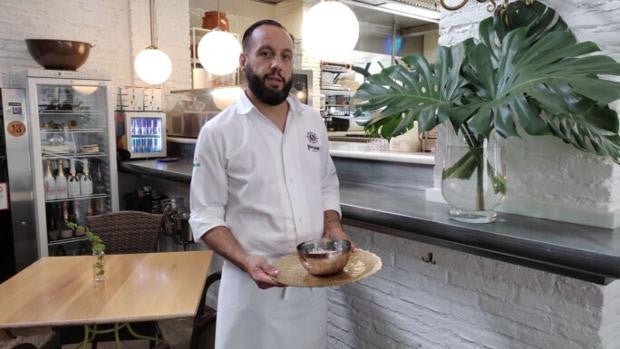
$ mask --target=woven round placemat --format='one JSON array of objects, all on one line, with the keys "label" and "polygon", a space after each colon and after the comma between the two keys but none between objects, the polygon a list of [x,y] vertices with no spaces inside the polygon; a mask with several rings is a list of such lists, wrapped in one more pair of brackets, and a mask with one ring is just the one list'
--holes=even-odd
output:
[{"label": "woven round placemat", "polygon": [[347,264],[341,273],[329,276],[314,276],[308,273],[301,263],[297,254],[289,254],[278,259],[272,264],[280,271],[275,280],[287,286],[306,287],[326,287],[344,285],[358,281],[372,275],[381,269],[382,263],[381,258],[369,251],[362,250],[358,248],[351,255]]}]

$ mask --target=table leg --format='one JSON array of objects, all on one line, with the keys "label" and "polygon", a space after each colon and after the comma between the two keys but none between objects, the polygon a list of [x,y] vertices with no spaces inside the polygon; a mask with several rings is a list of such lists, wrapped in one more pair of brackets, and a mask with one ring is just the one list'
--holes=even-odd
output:
[{"label": "table leg", "polygon": [[143,340],[154,341],[156,346],[162,339],[157,336],[147,336],[139,334],[133,329],[129,323],[119,324],[121,323],[115,323],[113,328],[101,330],[97,329],[97,325],[84,325],[84,338],[82,342],[78,344],[77,349],[85,349],[88,343],[92,341],[98,335],[106,334],[110,333],[114,333],[115,345],[115,349],[120,349],[121,347],[120,332],[125,326],[128,331],[134,338]]}]

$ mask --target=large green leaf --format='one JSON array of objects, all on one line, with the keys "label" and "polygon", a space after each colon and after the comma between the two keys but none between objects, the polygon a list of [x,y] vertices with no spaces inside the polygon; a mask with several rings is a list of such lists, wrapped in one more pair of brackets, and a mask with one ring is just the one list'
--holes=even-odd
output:
[{"label": "large green leaf", "polygon": [[[521,126],[528,134],[537,135],[549,133],[549,127],[539,115],[540,109],[553,110],[559,113],[568,113],[570,109],[558,110],[559,107],[566,107],[566,103],[558,104],[553,100],[542,98],[537,92],[542,84],[554,87],[569,86],[577,93],[595,101],[601,106],[620,98],[620,84],[597,78],[598,74],[620,75],[620,65],[608,57],[599,55],[588,55],[599,51],[598,47],[591,42],[577,43],[573,34],[568,31],[548,31],[540,35],[540,39],[533,43],[528,40],[528,27],[523,27],[508,32],[501,42],[499,59],[493,63],[493,53],[496,48],[487,46],[485,42],[493,42],[498,39],[492,30],[481,30],[481,43],[473,46],[463,66],[463,74],[475,88],[475,93],[481,99],[478,108],[470,122],[474,131],[487,136],[493,128],[504,137],[516,135],[516,125]],[[572,91],[568,91],[563,100],[568,101]],[[565,93],[559,88],[554,88],[555,94]]]},{"label": "large green leaf", "polygon": [[541,35],[551,31],[567,31],[569,30],[566,24],[558,14],[552,9],[539,2],[528,5],[521,1],[516,1],[508,5],[505,10],[500,7],[492,18],[487,21],[492,21],[494,29],[501,41],[507,32],[524,27],[528,28],[527,36],[531,42],[539,40]]},{"label": "large green leaf", "polygon": [[[456,107],[458,100],[468,92],[464,87],[466,83],[460,72],[465,50],[463,45],[458,45],[454,47],[439,47],[438,52],[438,64],[432,66],[422,55],[413,55],[402,59],[401,64],[389,67],[377,74],[368,77],[366,82],[356,92],[354,99],[362,110],[381,111],[380,116],[378,116],[366,126],[367,130],[383,136],[389,138],[403,133],[412,126],[414,121],[418,121],[420,131],[431,130],[436,125],[449,119],[450,112]],[[456,119],[462,122],[467,118],[462,116]],[[398,122],[389,121],[385,119],[398,119]]]},{"label": "large green leaf", "polygon": [[[582,150],[609,157],[620,164],[620,139],[617,113],[607,107],[610,102],[620,99],[620,83],[600,78],[600,76],[620,76],[620,65],[610,57],[600,54],[598,46],[591,42],[579,42],[556,12],[539,2],[529,6],[517,0],[480,23],[478,40],[469,39],[453,47],[439,47],[437,64],[432,65],[419,55],[404,58],[401,65],[384,69],[381,73],[371,76],[360,88],[355,97],[362,102],[362,109],[382,112],[368,124],[367,129],[388,138],[404,132],[417,120],[422,132],[448,120],[457,131],[463,127],[469,133],[487,138],[493,130],[503,137],[519,136],[520,129],[531,135],[552,134]],[[454,173],[471,174],[471,168],[454,168]]]}]

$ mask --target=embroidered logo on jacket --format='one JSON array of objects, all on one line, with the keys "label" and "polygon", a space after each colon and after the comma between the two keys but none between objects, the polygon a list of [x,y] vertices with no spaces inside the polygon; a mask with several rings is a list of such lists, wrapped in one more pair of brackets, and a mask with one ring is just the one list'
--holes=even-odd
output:
[{"label": "embroidered logo on jacket", "polygon": [[318,138],[317,134],[312,131],[308,131],[306,135],[306,137],[309,143],[307,146],[308,151],[312,151],[316,152],[320,150],[320,146],[316,146],[318,142],[319,138]]},{"label": "embroidered logo on jacket", "polygon": [[317,135],[312,131],[308,131],[306,135],[306,136],[308,140],[311,144],[315,144],[317,143],[319,139]]}]

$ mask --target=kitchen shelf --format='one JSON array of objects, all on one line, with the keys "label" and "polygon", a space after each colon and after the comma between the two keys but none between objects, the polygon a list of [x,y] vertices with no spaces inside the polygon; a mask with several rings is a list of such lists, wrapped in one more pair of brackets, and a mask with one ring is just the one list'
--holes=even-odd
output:
[{"label": "kitchen shelf", "polygon": [[108,154],[104,152],[99,152],[97,153],[66,153],[50,155],[42,155],[42,159],[45,160],[55,160],[71,158],[90,158],[103,157],[107,157]]},{"label": "kitchen shelf", "polygon": [[101,111],[85,111],[87,110],[81,111],[68,111],[70,110],[62,111],[64,110],[55,111],[39,110],[39,116],[54,117],[67,117],[84,116],[101,115],[104,113]]},{"label": "kitchen shelf", "polygon": [[86,195],[82,196],[83,195],[73,197],[69,197],[61,199],[59,199],[45,200],[46,203],[63,202],[68,201],[81,201],[93,199],[105,198],[109,198],[111,196],[108,194],[94,194],[90,195]]},{"label": "kitchen shelf", "polygon": [[158,134],[132,134],[131,137],[134,138],[148,138],[159,137],[162,135]]},{"label": "kitchen shelf", "polygon": [[67,133],[71,134],[72,133],[104,133],[104,129],[98,128],[94,129],[70,129],[64,130],[60,129],[52,130],[46,129],[48,130],[41,130],[41,134],[43,135],[48,134],[52,134],[63,133],[63,134]]},{"label": "kitchen shelf", "polygon": [[196,138],[192,138],[174,137],[167,137],[167,141],[169,142],[183,144],[196,144],[197,140]]}]

